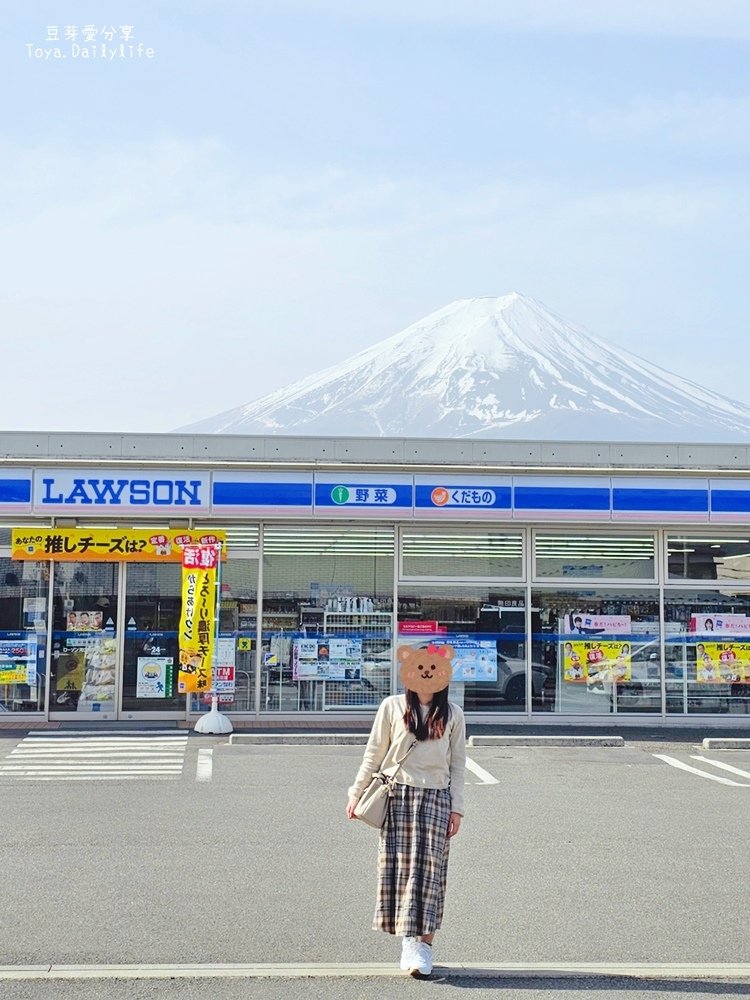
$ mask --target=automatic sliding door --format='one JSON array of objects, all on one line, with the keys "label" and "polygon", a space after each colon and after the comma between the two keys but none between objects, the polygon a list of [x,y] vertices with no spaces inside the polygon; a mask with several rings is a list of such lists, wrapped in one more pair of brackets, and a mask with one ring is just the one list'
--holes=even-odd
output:
[{"label": "automatic sliding door", "polygon": [[131,563],[126,566],[126,593],[124,618],[122,712],[126,718],[134,713],[185,714],[185,696],[177,695],[178,635],[181,606],[181,565],[172,563]]}]

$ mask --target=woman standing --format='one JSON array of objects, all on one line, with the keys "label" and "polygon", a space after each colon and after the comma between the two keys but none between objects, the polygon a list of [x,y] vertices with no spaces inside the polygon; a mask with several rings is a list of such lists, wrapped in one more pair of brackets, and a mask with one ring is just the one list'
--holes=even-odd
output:
[{"label": "woman standing", "polygon": [[448,701],[453,649],[448,645],[431,645],[424,649],[400,646],[398,654],[405,694],[386,698],[379,707],[357,777],[348,792],[347,817],[354,819],[357,802],[371,780],[372,774],[403,759],[395,780],[379,844],[377,898],[373,928],[403,937],[401,969],[415,976],[428,976],[432,970],[432,941],[442,922],[450,839],[458,833],[464,812],[465,753],[466,731],[462,708]]}]

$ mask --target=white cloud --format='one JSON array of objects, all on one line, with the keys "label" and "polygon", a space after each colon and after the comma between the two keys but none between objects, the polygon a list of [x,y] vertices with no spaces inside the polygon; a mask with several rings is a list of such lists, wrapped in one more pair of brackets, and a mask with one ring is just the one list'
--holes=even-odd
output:
[{"label": "white cloud", "polygon": [[727,38],[750,38],[750,5],[744,0],[459,0],[303,0],[259,0],[259,5],[274,13],[325,13],[351,18],[387,21],[494,27],[516,31],[540,31]]}]

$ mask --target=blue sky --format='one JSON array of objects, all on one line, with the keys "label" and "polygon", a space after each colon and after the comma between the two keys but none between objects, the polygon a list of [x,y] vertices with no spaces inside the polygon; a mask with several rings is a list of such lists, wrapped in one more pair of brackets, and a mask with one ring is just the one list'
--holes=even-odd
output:
[{"label": "blue sky", "polygon": [[[750,4],[723,0],[579,0],[399,0],[265,0],[238,2],[27,3],[4,15],[0,136],[0,287],[6,364],[24,376],[7,381],[3,429],[168,430],[254,398],[363,349],[456,298],[521,291],[592,332],[717,391],[748,403],[746,282],[750,196],[747,168],[750,147]],[[48,48],[47,27],[90,25],[132,26],[133,40],[154,48],[154,59],[106,61],[73,58],[70,40],[59,43],[66,60],[29,58],[27,46]]]}]

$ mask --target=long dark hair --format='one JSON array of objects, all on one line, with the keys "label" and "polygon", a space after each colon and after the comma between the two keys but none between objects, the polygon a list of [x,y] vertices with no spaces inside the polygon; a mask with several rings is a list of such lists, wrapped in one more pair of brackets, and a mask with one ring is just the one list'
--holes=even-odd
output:
[{"label": "long dark hair", "polygon": [[406,709],[403,718],[405,726],[419,741],[441,738],[445,732],[449,716],[448,686],[433,695],[429,710],[424,721],[419,709],[420,703],[418,694],[410,689],[405,690]]}]

